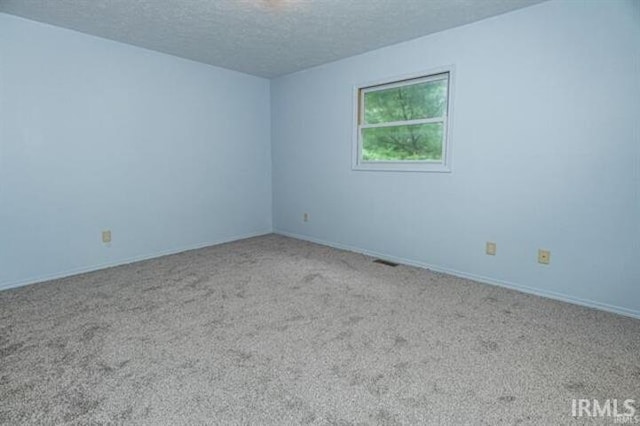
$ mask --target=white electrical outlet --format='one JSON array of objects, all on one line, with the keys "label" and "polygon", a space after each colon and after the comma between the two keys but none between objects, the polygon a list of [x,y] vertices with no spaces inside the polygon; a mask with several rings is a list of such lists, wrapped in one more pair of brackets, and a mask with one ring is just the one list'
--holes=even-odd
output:
[{"label": "white electrical outlet", "polygon": [[304,222],[308,222],[309,220],[309,214],[305,212],[304,214],[303,212],[303,220]]},{"label": "white electrical outlet", "polygon": [[487,242],[486,245],[486,254],[489,255],[495,256],[496,254],[497,247],[495,242]]},{"label": "white electrical outlet", "polygon": [[538,252],[538,262],[541,264],[549,264],[550,262],[550,252],[549,250],[539,249]]},{"label": "white electrical outlet", "polygon": [[102,232],[102,242],[106,244],[111,243],[112,236],[111,235],[111,231],[109,230],[105,230],[103,231]]}]

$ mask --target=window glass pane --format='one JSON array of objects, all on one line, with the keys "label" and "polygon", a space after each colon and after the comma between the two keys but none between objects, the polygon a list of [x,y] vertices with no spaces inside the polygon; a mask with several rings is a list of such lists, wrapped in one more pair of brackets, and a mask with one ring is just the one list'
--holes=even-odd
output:
[{"label": "window glass pane", "polygon": [[429,123],[427,124],[405,125],[398,126],[366,128],[362,129],[362,160],[367,161],[431,160],[436,161],[442,160],[443,123]]},{"label": "window glass pane", "polygon": [[369,124],[430,118],[443,116],[446,110],[447,96],[447,79],[438,80],[367,92],[364,95],[364,124]]}]

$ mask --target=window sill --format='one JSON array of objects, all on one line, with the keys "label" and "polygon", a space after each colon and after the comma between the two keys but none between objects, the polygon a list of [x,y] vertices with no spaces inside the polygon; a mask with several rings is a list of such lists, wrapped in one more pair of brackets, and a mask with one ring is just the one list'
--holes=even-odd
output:
[{"label": "window sill", "polygon": [[372,171],[395,172],[406,172],[441,173],[451,173],[451,168],[447,165],[442,163],[422,162],[381,162],[363,162],[353,165],[352,170],[357,171]]}]

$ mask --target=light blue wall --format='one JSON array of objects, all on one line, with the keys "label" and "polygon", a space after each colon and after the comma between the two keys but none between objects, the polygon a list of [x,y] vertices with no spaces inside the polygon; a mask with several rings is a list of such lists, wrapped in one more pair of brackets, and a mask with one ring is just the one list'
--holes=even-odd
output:
[{"label": "light blue wall", "polygon": [[[274,226],[278,232],[397,259],[553,297],[640,316],[640,6],[632,1],[554,1],[280,78],[272,81],[272,133]],[[352,91],[356,84],[448,65],[456,65],[455,107],[453,129],[453,172],[449,174],[371,172],[351,171]],[[551,249],[551,264],[545,267],[537,263],[537,248]],[[497,241],[498,254],[494,257],[484,255],[485,241]],[[310,213],[310,222],[302,222],[303,211]]]},{"label": "light blue wall", "polygon": [[[269,97],[269,81],[13,17],[0,14],[0,289],[17,285],[266,232],[271,230],[272,194],[275,229],[280,232],[434,268],[640,317],[640,8],[637,2],[552,1],[516,12],[273,80]],[[351,170],[352,85],[451,64],[456,66],[452,174],[355,172]],[[552,250],[551,266],[536,264],[538,247]],[[497,241],[498,256],[484,255],[484,242]],[[100,243],[101,229],[114,231],[110,248]],[[310,222],[302,222],[302,212],[310,212]]]},{"label": "light blue wall", "polygon": [[[0,13],[0,289],[107,265],[271,231],[270,120],[269,81],[6,15]],[[100,240],[103,228],[113,231],[112,247],[105,247]]]}]

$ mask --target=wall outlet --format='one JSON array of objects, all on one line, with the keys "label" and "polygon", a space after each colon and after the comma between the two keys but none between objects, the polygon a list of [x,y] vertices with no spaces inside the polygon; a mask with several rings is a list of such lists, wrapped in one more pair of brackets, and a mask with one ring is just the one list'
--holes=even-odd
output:
[{"label": "wall outlet", "polygon": [[303,220],[304,222],[308,222],[309,220],[309,214],[305,212],[304,214],[303,212]]},{"label": "wall outlet", "polygon": [[496,243],[492,242],[487,242],[486,245],[486,254],[489,255],[495,256],[497,247],[496,248]]},{"label": "wall outlet", "polygon": [[111,235],[111,231],[109,230],[105,230],[103,231],[102,232],[102,242],[106,244],[111,242],[112,237]]},{"label": "wall outlet", "polygon": [[539,249],[538,252],[538,262],[541,264],[549,264],[550,262],[550,251],[548,250]]}]

